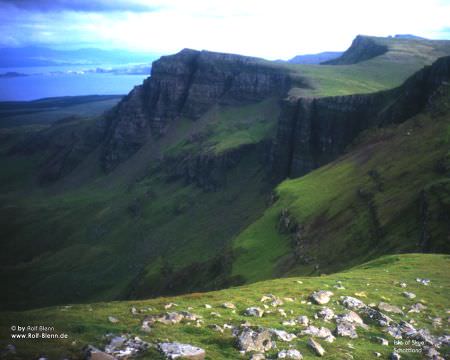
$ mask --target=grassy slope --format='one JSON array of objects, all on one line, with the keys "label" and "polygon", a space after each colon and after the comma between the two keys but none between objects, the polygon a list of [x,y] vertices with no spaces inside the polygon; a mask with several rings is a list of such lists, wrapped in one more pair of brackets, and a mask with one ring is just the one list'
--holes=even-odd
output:
[{"label": "grassy slope", "polygon": [[[17,359],[34,358],[43,353],[53,359],[65,356],[80,357],[80,349],[87,344],[101,346],[105,344],[104,335],[108,333],[137,335],[147,341],[155,343],[164,339],[194,344],[207,350],[207,359],[234,359],[240,357],[235,345],[235,340],[228,329],[222,335],[206,326],[212,324],[232,324],[236,326],[248,319],[252,324],[285,330],[296,333],[301,330],[301,326],[287,327],[281,324],[283,319],[276,311],[259,319],[245,317],[241,314],[248,306],[261,306],[259,300],[263,294],[271,293],[277,296],[294,298],[294,303],[286,302],[282,307],[289,314],[288,319],[307,314],[315,326],[324,326],[333,330],[335,326],[312,317],[322,307],[303,303],[313,291],[320,289],[332,289],[336,294],[328,305],[338,313],[345,311],[339,303],[339,296],[346,295],[355,296],[355,292],[366,304],[384,301],[408,309],[413,304],[419,301],[426,305],[427,309],[417,314],[410,314],[408,318],[416,320],[416,328],[427,328],[434,334],[448,333],[449,329],[446,320],[442,328],[434,328],[431,324],[433,317],[446,318],[450,304],[449,257],[443,255],[409,254],[387,256],[341,273],[318,277],[288,278],[261,282],[248,286],[201,294],[197,293],[173,298],[161,298],[144,301],[114,302],[44,308],[20,313],[12,312],[0,314],[0,347],[10,343],[17,345]],[[345,354],[352,354],[355,359],[372,359],[374,351],[380,352],[385,359],[393,349],[393,339],[384,333],[378,325],[371,325],[368,330],[358,329],[359,339],[338,338],[331,344],[320,341],[327,352],[326,359],[340,359],[347,358]],[[169,326],[156,324],[151,333],[140,332],[140,324],[145,315],[163,313],[165,304],[170,302],[178,304],[177,310],[186,310],[191,307],[191,312],[203,316],[205,323],[200,329],[189,323]],[[55,327],[56,333],[68,333],[69,340],[10,340],[11,325],[43,325]],[[317,358],[306,345],[307,337],[300,337],[289,344],[301,351],[305,359]],[[406,290],[399,287],[399,282],[406,282],[409,286],[405,289],[418,295],[415,300],[410,300],[400,294]],[[238,308],[236,315],[220,306],[225,301],[232,301]],[[371,340],[375,335],[389,339],[389,346],[385,347]],[[415,281],[416,277],[430,278],[431,286],[423,286]],[[160,359],[155,350],[150,350],[141,359]],[[139,309],[152,309],[138,315],[132,316],[129,309],[133,306]],[[340,291],[332,287],[340,280],[345,289]],[[277,341],[278,349],[288,348],[288,343]],[[107,316],[115,316],[120,322],[112,325]],[[420,359],[421,355],[404,355],[404,359]],[[222,318],[210,315],[212,311],[220,313]],[[401,316],[393,314],[392,318],[400,321]],[[213,308],[207,310],[203,304],[210,304]],[[355,348],[350,350],[349,343]],[[440,349],[445,353],[448,349]]]},{"label": "grassy slope", "polygon": [[[227,184],[221,191],[206,192],[192,185],[186,185],[183,181],[167,182],[161,172],[149,172],[149,159],[179,143],[184,144],[189,137],[208,128],[211,118],[217,126],[209,140],[212,147],[185,150],[194,154],[200,151],[225,151],[231,147],[258,142],[269,136],[268,128],[273,127],[279,106],[273,99],[257,105],[223,109],[211,112],[195,122],[187,120],[182,132],[160,140],[161,144],[144,149],[110,176],[101,175],[95,166],[82,164],[76,172],[96,174],[96,178],[88,178],[88,182],[71,183],[71,176],[61,184],[46,188],[36,188],[33,176],[46,154],[28,156],[16,155],[12,157],[5,154],[11,145],[23,138],[23,132],[13,128],[3,130],[8,141],[2,149],[1,162],[10,166],[0,177],[3,192],[0,198],[0,212],[2,240],[2,281],[7,282],[9,290],[0,296],[1,301],[11,306],[32,306],[73,301],[112,299],[125,295],[131,282],[137,286],[140,294],[148,292],[149,286],[156,287],[162,266],[168,262],[172,270],[176,271],[194,262],[203,262],[215,256],[235,236],[263,212],[269,190],[257,154],[250,154],[242,159],[237,167],[227,175]],[[231,135],[236,128],[238,132],[254,123],[258,125],[247,135],[234,140]],[[205,279],[204,288],[213,287]],[[33,297],[20,295],[34,293]],[[139,275],[139,282],[133,281]]]},{"label": "grassy slope", "polygon": [[433,61],[442,56],[450,55],[450,41],[433,41],[409,39],[393,39],[372,37],[374,41],[388,47],[388,52],[380,56],[356,64],[348,65],[285,65],[298,75],[306,77],[312,86],[310,90],[295,88],[291,89],[290,96],[325,96],[346,95],[358,93],[370,93],[398,86],[411,75],[426,65],[430,65]]},{"label": "grassy slope", "polygon": [[[357,145],[345,156],[298,179],[286,180],[277,187],[278,202],[265,211],[264,215],[237,237],[232,244],[238,255],[233,267],[233,274],[244,276],[249,282],[264,279],[289,271],[293,273],[314,273],[316,264],[320,266],[319,272],[335,271],[390,252],[409,252],[421,250],[420,192],[441,179],[444,185],[437,195],[437,201],[448,215],[448,178],[436,172],[437,162],[449,155],[450,102],[448,94],[437,106],[443,110],[438,113],[432,111],[419,115],[400,125],[377,130],[369,130],[362,135]],[[281,209],[288,209],[292,220],[303,226],[302,235],[303,248],[301,254],[313,259],[307,263],[292,258],[291,235],[278,232]],[[428,221],[431,237],[427,250],[440,249],[450,251],[446,241],[449,226],[436,215]],[[372,198],[371,205],[364,195]]]},{"label": "grassy slope", "polygon": [[184,128],[183,137],[179,142],[174,142],[169,146],[165,146],[163,150],[166,155],[173,156],[182,155],[188,153],[196,154],[201,153],[209,153],[220,154],[232,149],[235,149],[243,145],[255,144],[265,139],[269,139],[275,133],[276,127],[276,121],[280,111],[278,99],[274,98],[270,98],[257,103],[239,106],[215,106],[204,115],[201,120],[195,120],[204,124],[197,125],[194,131],[189,132],[189,126],[190,120],[186,120],[180,125]]},{"label": "grassy slope", "polygon": [[37,124],[48,124],[62,118],[71,116],[86,117],[93,117],[98,116],[118,103],[123,96],[109,95],[102,96],[100,95],[94,95],[92,96],[78,96],[47,98],[33,101],[19,102],[0,102],[0,128]]}]

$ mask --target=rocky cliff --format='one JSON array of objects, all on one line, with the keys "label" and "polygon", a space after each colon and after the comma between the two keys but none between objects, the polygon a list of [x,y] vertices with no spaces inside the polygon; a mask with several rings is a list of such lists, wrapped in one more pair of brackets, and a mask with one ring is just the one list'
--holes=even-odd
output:
[{"label": "rocky cliff", "polygon": [[442,84],[450,80],[450,57],[444,57],[410,77],[403,85],[397,88],[372,94],[313,98],[288,99],[284,101],[282,113],[279,120],[277,135],[274,146],[272,163],[274,176],[278,181],[288,177],[298,177],[337,158],[360,132],[370,127],[380,126],[405,120],[422,110],[433,96],[437,88]]},{"label": "rocky cliff", "polygon": [[373,37],[358,35],[353,41],[349,49],[344,52],[340,57],[322,62],[322,64],[327,65],[347,65],[354,64],[382,55],[388,51],[388,47],[385,45],[379,44],[375,41]]},{"label": "rocky cliff", "polygon": [[258,101],[271,96],[281,96],[287,92],[293,81],[287,71],[270,62],[255,58],[233,55],[185,49],[175,55],[165,56],[153,63],[151,76],[142,85],[137,87],[106,116],[106,141],[103,149],[102,162],[105,171],[110,170],[132,155],[149,139],[160,137],[167,133],[174,119],[184,117],[195,120],[208,110],[214,104],[239,104]]}]

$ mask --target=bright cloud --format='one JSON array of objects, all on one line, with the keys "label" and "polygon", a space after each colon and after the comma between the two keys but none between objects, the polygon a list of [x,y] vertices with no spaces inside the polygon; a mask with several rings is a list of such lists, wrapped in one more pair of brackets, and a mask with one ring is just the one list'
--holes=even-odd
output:
[{"label": "bright cloud", "polygon": [[[69,6],[67,1],[55,1],[60,4],[53,12],[50,6],[44,10],[25,5],[18,7],[12,6],[10,1],[0,1],[1,42],[13,44],[37,43],[71,47],[84,45],[149,51],[164,54],[176,52],[185,47],[258,56],[271,59],[288,58],[301,53],[308,53],[346,49],[357,34],[362,34],[383,36],[408,33],[431,38],[442,38],[448,35],[450,12],[450,2],[434,0],[383,0],[373,1],[351,0],[346,1],[320,0],[279,0],[275,1],[251,0],[198,0],[184,1],[178,0],[156,1],[131,1],[128,9],[125,1],[119,1],[120,7],[108,8],[105,1],[90,1],[90,7],[82,7],[84,1],[76,1],[76,5]],[[33,1],[21,1],[28,4]]]}]

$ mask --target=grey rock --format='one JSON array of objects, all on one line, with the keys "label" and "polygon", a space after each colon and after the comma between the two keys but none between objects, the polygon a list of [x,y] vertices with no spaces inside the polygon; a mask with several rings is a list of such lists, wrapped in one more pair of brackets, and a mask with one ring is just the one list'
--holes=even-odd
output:
[{"label": "grey rock", "polygon": [[110,340],[109,344],[105,346],[105,352],[111,355],[118,359],[124,359],[136,356],[146,351],[150,345],[150,344],[144,341],[137,336],[132,338],[125,336],[107,336]]},{"label": "grey rock", "polygon": [[393,321],[392,319],[380,311],[370,307],[366,307],[360,310],[365,317],[377,323],[381,326],[386,326],[392,323]]},{"label": "grey rock", "polygon": [[217,332],[222,333],[224,332],[224,329],[220,326],[216,324],[210,324],[212,325],[208,325],[208,329],[209,328]]},{"label": "grey rock", "polygon": [[374,338],[376,342],[377,342],[383,346],[388,346],[389,344],[388,340],[380,337],[376,337]]},{"label": "grey rock", "polygon": [[362,319],[356,312],[352,311],[345,312],[347,313],[337,315],[336,320],[337,323],[342,322],[344,322],[353,323],[363,327],[366,327]]},{"label": "grey rock", "polygon": [[413,304],[408,312],[411,313],[419,313],[427,308],[426,306],[420,303],[415,303],[417,304]]},{"label": "grey rock", "polygon": [[307,344],[318,356],[323,356],[325,353],[325,351],[323,347],[318,342],[311,338],[309,338]]},{"label": "grey rock", "polygon": [[322,319],[326,321],[330,321],[334,319],[335,318],[335,314],[333,310],[327,307],[325,307],[316,314],[316,317]]},{"label": "grey rock", "polygon": [[110,316],[109,315],[108,320],[109,322],[114,323],[118,323],[119,321],[116,317]]},{"label": "grey rock", "polygon": [[309,318],[306,316],[304,315],[297,317],[297,321],[300,325],[307,326],[309,325]]},{"label": "grey rock", "polygon": [[311,294],[310,299],[317,304],[321,305],[326,304],[330,301],[331,296],[335,295],[333,293],[333,292],[325,290],[320,290]]},{"label": "grey rock", "polygon": [[286,320],[282,322],[282,325],[287,326],[294,326],[298,323],[297,322],[295,319],[289,319],[291,320]]},{"label": "grey rock", "polygon": [[194,360],[205,360],[205,351],[201,348],[187,344],[175,343],[160,343],[158,345],[161,352],[165,355],[167,359],[175,359],[180,358]]},{"label": "grey rock", "polygon": [[424,354],[426,358],[434,360],[444,360],[444,359],[436,349],[436,348],[429,346],[425,346],[423,349],[423,354]]},{"label": "grey rock", "polygon": [[265,360],[266,358],[264,354],[260,353],[255,353],[254,355],[253,353],[250,359],[251,360]]},{"label": "grey rock", "polygon": [[442,318],[438,317],[432,319],[432,323],[433,327],[438,328],[442,326]]},{"label": "grey rock", "polygon": [[401,357],[398,353],[394,352],[390,354],[389,359],[392,360],[400,360],[401,358]]},{"label": "grey rock", "polygon": [[338,322],[336,327],[335,334],[338,336],[344,337],[348,337],[353,339],[358,337],[357,333],[356,332],[356,327],[354,323],[345,322],[341,321],[343,322]]},{"label": "grey rock", "polygon": [[250,307],[245,310],[244,315],[249,316],[258,317],[262,317],[265,311],[258,307]]},{"label": "grey rock", "polygon": [[233,309],[232,310],[236,309],[236,307],[233,303],[229,302],[226,302],[222,304],[222,307],[229,309]]},{"label": "grey rock", "polygon": [[306,329],[301,331],[299,335],[305,336],[303,335],[308,335],[324,339],[328,342],[333,342],[335,338],[334,337],[329,329],[324,327],[318,328],[314,326],[310,325]]},{"label": "grey rock", "polygon": [[270,328],[271,333],[277,337],[280,340],[284,341],[289,342],[293,340],[297,337],[295,334],[289,333],[283,330],[271,329]]},{"label": "grey rock", "polygon": [[263,353],[269,350],[273,347],[272,336],[270,331],[262,328],[257,330],[253,330],[249,328],[245,328],[238,337],[237,345],[240,350],[246,352],[250,351],[261,352]]},{"label": "grey rock", "polygon": [[0,355],[1,357],[11,355],[16,354],[16,346],[12,344],[8,344],[0,353]]},{"label": "grey rock", "polygon": [[413,299],[417,297],[416,296],[414,293],[410,292],[405,292],[401,293],[407,298],[409,299]]},{"label": "grey rock", "polygon": [[348,309],[353,310],[365,308],[367,306],[362,301],[356,298],[348,296],[344,296],[341,301],[344,307],[345,307]]},{"label": "grey rock", "polygon": [[107,353],[102,351],[95,347],[91,345],[87,345],[83,350],[85,358],[85,359],[90,360],[116,360],[113,356]]},{"label": "grey rock", "polygon": [[160,315],[154,315],[146,317],[143,322],[142,329],[144,330],[149,328],[153,323],[158,322],[166,325],[170,325],[179,323],[182,321],[195,321],[201,318],[197,315],[189,312],[183,311],[176,311],[174,312],[168,312],[164,314]]},{"label": "grey rock", "polygon": [[303,357],[301,353],[298,350],[294,349],[290,349],[288,350],[283,350],[279,352],[278,351],[277,358],[280,359],[286,359],[299,360],[303,359]]},{"label": "grey rock", "polygon": [[427,286],[432,282],[428,279],[416,278],[416,281],[421,284]]}]

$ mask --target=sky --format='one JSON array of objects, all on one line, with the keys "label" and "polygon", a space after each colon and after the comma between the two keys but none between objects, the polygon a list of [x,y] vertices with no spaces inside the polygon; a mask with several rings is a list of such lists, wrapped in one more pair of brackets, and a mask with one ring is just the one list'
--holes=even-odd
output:
[{"label": "sky", "polygon": [[262,57],[269,59],[288,59],[296,55],[326,51],[341,51],[346,49],[357,34],[380,36],[400,34],[412,34],[434,39],[450,39],[450,0],[379,0],[375,1],[353,0],[278,0],[274,1],[254,0],[91,0],[0,0],[0,47],[16,47],[33,45],[50,47],[58,49],[71,49],[91,47],[149,52],[160,55],[174,53],[184,48],[201,49]]}]

